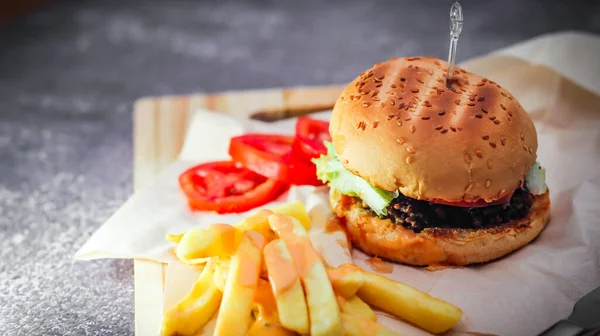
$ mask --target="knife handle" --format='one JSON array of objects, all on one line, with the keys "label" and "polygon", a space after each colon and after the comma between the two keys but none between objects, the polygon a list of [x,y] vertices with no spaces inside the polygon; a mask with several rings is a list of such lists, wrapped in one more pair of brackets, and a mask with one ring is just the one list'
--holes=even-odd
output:
[{"label": "knife handle", "polygon": [[585,329],[574,323],[568,320],[561,320],[540,334],[540,336],[574,336],[579,335],[585,331]]}]

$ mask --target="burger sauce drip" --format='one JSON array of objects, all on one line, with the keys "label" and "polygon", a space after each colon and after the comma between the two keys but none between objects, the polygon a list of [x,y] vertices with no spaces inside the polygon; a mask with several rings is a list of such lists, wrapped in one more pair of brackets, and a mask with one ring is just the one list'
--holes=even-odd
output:
[{"label": "burger sauce drip", "polygon": [[369,266],[370,268],[376,272],[383,274],[388,274],[392,273],[393,269],[392,265],[388,263],[377,257],[373,257],[371,258],[366,260],[366,262]]}]

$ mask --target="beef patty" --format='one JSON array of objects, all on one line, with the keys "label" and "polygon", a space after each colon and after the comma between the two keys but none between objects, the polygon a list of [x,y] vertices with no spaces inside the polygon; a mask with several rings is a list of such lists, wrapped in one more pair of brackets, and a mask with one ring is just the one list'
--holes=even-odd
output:
[{"label": "beef patty", "polygon": [[417,233],[426,228],[455,228],[478,229],[498,226],[511,220],[523,218],[527,215],[532,205],[534,198],[527,188],[519,188],[514,193],[508,203],[481,207],[462,207],[438,204],[414,199],[405,196],[401,194],[389,204],[387,218],[396,224],[401,225],[412,230]]}]

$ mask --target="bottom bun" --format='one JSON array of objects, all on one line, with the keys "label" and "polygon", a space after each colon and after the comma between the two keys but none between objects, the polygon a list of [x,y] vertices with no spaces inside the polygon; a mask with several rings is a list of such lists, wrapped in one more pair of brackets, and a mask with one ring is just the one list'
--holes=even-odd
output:
[{"label": "bottom bun", "polygon": [[402,263],[419,266],[459,266],[477,263],[484,263],[501,257],[524,246],[537,237],[549,221],[550,211],[549,191],[542,195],[535,196],[532,206],[527,217],[517,220],[513,220],[496,227],[477,230],[467,229],[437,228],[428,228],[418,233],[393,223],[388,219],[381,219],[368,209],[362,206],[362,201],[358,198],[343,195],[333,190],[331,196],[331,203],[338,217],[344,219],[349,237],[353,244],[367,254]]}]

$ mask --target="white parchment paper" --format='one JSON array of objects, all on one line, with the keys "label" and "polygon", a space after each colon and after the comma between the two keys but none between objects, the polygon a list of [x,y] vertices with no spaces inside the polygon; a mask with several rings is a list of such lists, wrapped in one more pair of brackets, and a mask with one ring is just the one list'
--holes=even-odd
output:
[{"label": "white parchment paper", "polygon": [[[575,301],[600,284],[600,38],[573,32],[539,37],[464,63],[465,68],[498,82],[510,91],[533,116],[539,137],[538,159],[547,170],[547,181],[551,194],[552,210],[550,224],[533,243],[506,257],[486,265],[429,272],[423,269],[394,264],[393,273],[387,275],[459,306],[465,314],[455,332],[482,332],[503,335],[535,335],[558,320],[569,315]],[[293,134],[295,119],[268,124],[239,119],[199,110],[194,116],[179,160],[163,171],[152,184],[132,196],[86,243],[76,254],[76,259],[85,260],[101,258],[142,258],[171,263],[167,277],[165,292],[165,307],[169,306],[184,294],[198,273],[174,262],[172,244],[163,239],[167,233],[182,232],[194,226],[205,226],[216,222],[235,223],[247,215],[221,215],[191,212],[178,186],[177,177],[183,170],[197,163],[228,158],[227,148],[230,137],[250,131]],[[326,187],[295,187],[269,207],[298,199],[306,203],[315,227],[310,237],[332,266],[351,261],[367,269],[366,256],[357,250],[352,251],[352,261],[347,257],[346,252],[336,241],[339,237],[327,235],[322,229],[325,215],[329,210]],[[382,316],[381,322],[408,335],[417,335],[426,333],[396,320]],[[316,116],[327,120],[329,113],[324,112]]]}]

